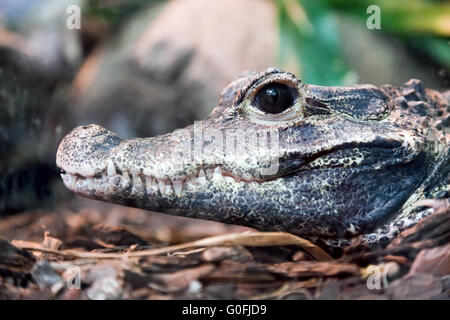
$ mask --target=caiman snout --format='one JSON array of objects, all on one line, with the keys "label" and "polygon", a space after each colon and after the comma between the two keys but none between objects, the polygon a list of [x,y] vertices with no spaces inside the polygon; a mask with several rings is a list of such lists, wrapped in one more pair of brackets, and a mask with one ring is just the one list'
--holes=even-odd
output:
[{"label": "caiman snout", "polygon": [[[190,153],[186,153],[187,166],[182,166],[183,162],[177,147],[187,141],[189,146],[191,134],[188,130],[180,130],[171,134],[156,137],[141,139],[120,139],[117,135],[98,125],[89,125],[78,127],[64,137],[57,151],[56,162],[61,171],[63,181],[67,188],[78,194],[92,198],[104,200],[132,198],[133,199],[151,199],[155,197],[165,196],[170,198],[182,196],[183,182],[189,184],[195,172],[195,181],[200,185],[206,178],[205,170],[188,161]],[[221,173],[220,168],[205,168],[211,178],[214,169],[216,173]]]},{"label": "caiman snout", "polygon": [[60,144],[57,153],[56,160],[57,166],[63,170],[63,172],[86,177],[94,176],[104,171],[107,166],[108,159],[110,154],[110,150],[119,144],[120,140],[115,134],[100,126],[96,125],[77,126],[73,131],[66,135]]},{"label": "caiman snout", "polygon": [[[130,182],[120,175],[116,175],[115,168],[110,166],[111,161],[110,156],[112,154],[111,150],[119,144],[121,139],[113,133],[98,125],[87,125],[78,127],[64,137],[57,150],[56,161],[57,165],[62,171],[61,176],[66,187],[75,192],[88,196],[100,196],[112,193],[118,190],[109,190],[114,186],[122,190],[128,190]],[[109,178],[116,181],[110,181],[101,177],[109,172],[111,174]]]}]

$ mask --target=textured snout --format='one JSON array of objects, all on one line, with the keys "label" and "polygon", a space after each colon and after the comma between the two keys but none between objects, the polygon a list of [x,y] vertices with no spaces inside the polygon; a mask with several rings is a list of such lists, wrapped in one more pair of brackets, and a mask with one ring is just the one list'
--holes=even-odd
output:
[{"label": "textured snout", "polygon": [[111,132],[100,126],[92,124],[93,125],[81,126],[77,127],[64,137],[57,150],[56,161],[57,166],[64,171],[73,175],[78,175],[86,177],[95,176],[106,169],[111,149],[118,145],[121,139]]}]

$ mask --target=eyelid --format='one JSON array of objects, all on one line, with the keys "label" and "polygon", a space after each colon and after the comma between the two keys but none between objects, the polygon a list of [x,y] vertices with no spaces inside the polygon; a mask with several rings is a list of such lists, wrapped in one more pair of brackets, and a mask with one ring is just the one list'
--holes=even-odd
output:
[{"label": "eyelid", "polygon": [[247,77],[248,81],[245,82],[237,93],[236,97],[233,103],[233,106],[237,106],[241,104],[247,96],[249,91],[253,90],[256,84],[267,79],[271,79],[273,80],[282,78],[286,79],[287,78],[291,79],[294,83],[301,82],[301,79],[297,79],[294,74],[289,73],[277,68],[269,68],[260,73],[250,72],[253,76],[251,77]]},{"label": "eyelid", "polygon": [[[275,121],[291,121],[295,119],[301,118],[304,110],[305,89],[305,85],[300,78],[296,78],[295,75],[285,72],[273,72],[275,73],[266,74],[258,79],[253,80],[241,89],[233,104],[236,111],[251,120],[258,122],[265,122],[269,123]],[[280,83],[286,85],[295,90],[296,94],[293,106],[280,113],[276,114],[265,113],[252,104],[253,98],[261,88],[271,83]]]},{"label": "eyelid", "polygon": [[280,83],[280,81],[265,81],[258,84],[246,98],[244,103],[241,107],[241,109],[249,118],[258,121],[266,122],[277,121],[290,121],[299,118],[303,112],[304,106],[304,97],[301,91],[298,87],[294,87],[291,82],[290,84],[284,83],[296,91],[296,95],[292,106],[280,113],[276,114],[267,113],[259,109],[257,106],[253,105],[254,99],[259,90],[266,85],[272,83]]},{"label": "eyelid", "polygon": [[233,106],[237,107],[243,102],[251,97],[257,91],[263,86],[267,84],[275,82],[282,83],[294,88],[303,88],[304,84],[302,82],[300,78],[296,78],[293,74],[279,70],[274,68],[273,70],[269,69],[259,75],[259,76],[252,79],[245,85],[241,89],[238,93],[233,103]]},{"label": "eyelid", "polygon": [[256,82],[248,91],[246,95],[245,99],[253,99],[254,97],[259,91],[261,89],[267,85],[272,84],[283,84],[292,89],[296,91],[298,96],[298,87],[297,89],[298,82],[295,82],[290,79],[273,79],[267,78],[269,79],[264,79],[264,81]]}]

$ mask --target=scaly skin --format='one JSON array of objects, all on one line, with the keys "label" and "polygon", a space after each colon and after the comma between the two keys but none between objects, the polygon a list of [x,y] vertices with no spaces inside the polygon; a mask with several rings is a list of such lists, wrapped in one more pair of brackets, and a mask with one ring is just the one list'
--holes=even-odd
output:
[{"label": "scaly skin", "polygon": [[280,230],[312,238],[320,238],[332,245],[344,245],[357,235],[362,234],[364,243],[386,243],[401,231],[432,211],[413,206],[421,199],[447,197],[449,172],[449,140],[448,129],[449,95],[424,88],[420,80],[410,80],[402,87],[362,85],[351,87],[324,87],[304,84],[293,75],[277,69],[269,69],[261,73],[247,72],[224,89],[219,106],[205,119],[185,128],[157,137],[122,140],[113,133],[97,125],[77,127],[62,140],[57,153],[57,164],[62,170],[63,181],[70,190],[85,197],[171,214],[249,226],[262,230]]}]

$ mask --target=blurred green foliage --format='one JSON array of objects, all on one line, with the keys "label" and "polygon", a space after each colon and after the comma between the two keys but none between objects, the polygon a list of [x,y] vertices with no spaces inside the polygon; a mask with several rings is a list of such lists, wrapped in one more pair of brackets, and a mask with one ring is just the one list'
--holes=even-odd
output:
[{"label": "blurred green foliage", "polygon": [[325,85],[344,85],[354,82],[354,73],[348,67],[342,53],[337,22],[339,14],[350,15],[359,19],[362,27],[366,28],[366,20],[370,15],[366,9],[371,5],[379,5],[381,14],[381,30],[374,30],[381,33],[385,36],[398,38],[407,46],[421,53],[445,68],[450,69],[450,1],[413,0],[275,0],[277,5],[280,31],[280,43],[278,56],[280,64],[298,72],[307,82]]},{"label": "blurred green foliage", "polygon": [[[367,8],[372,5],[380,6],[381,16],[381,30],[372,30],[387,37],[395,37],[412,50],[418,52],[442,67],[450,71],[450,1],[442,0],[273,0],[276,4],[278,15],[279,36],[278,59],[280,65],[298,74],[308,82],[323,85],[346,85],[354,83],[357,78],[355,72],[348,67],[348,63],[343,56],[338,24],[338,20],[341,15],[351,16],[360,21],[362,28],[366,28],[366,22],[371,13],[367,13]],[[98,0],[86,0],[87,8],[86,13],[100,19],[113,28],[119,27],[141,9],[168,0],[116,0],[112,1]]]},{"label": "blurred green foliage", "polygon": [[450,1],[422,0],[329,0],[319,0],[331,9],[339,10],[359,17],[365,21],[367,17],[366,10],[370,5],[377,5],[381,8],[382,22],[382,29],[398,34],[408,36],[420,34],[425,35],[445,36],[450,37]]},{"label": "blurred green foliage", "polygon": [[351,83],[353,79],[353,73],[346,64],[341,54],[340,42],[337,27],[336,14],[321,2],[317,1],[277,0],[280,34],[280,41],[278,57],[282,65],[287,66],[287,69],[292,70],[299,74],[309,82],[324,85],[335,85]]}]

